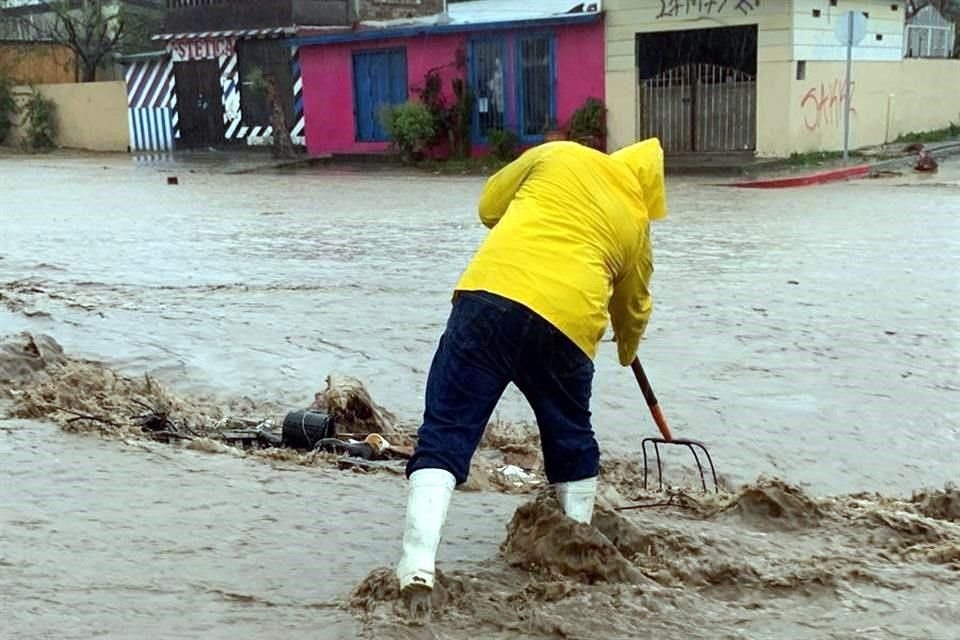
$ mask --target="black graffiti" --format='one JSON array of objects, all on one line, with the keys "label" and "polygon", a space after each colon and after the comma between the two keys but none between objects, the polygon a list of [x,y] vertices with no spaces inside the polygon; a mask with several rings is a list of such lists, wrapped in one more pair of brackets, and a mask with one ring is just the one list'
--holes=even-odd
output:
[{"label": "black graffiti", "polygon": [[758,8],[760,0],[661,0],[661,9],[656,19],[694,15],[718,15],[726,11],[731,12],[735,11],[746,15]]}]

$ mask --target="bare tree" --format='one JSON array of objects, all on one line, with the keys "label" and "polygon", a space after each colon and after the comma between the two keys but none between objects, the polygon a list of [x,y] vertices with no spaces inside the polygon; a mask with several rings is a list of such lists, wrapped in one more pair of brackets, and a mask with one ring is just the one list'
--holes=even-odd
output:
[{"label": "bare tree", "polygon": [[60,0],[38,3],[34,11],[18,16],[24,31],[33,39],[61,45],[70,50],[76,58],[78,79],[83,82],[95,82],[97,69],[114,53],[121,49],[127,25],[124,11],[114,2],[107,0]]},{"label": "bare tree", "polygon": [[928,6],[932,6],[940,13],[949,19],[951,19],[950,15],[960,12],[960,3],[956,0],[908,0],[906,3],[906,19],[908,20],[912,18],[921,10]]}]

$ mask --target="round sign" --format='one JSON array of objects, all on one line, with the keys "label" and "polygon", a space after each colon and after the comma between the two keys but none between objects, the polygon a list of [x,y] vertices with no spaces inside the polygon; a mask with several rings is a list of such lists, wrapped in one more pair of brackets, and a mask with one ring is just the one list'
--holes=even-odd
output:
[{"label": "round sign", "polygon": [[[860,43],[866,35],[867,25],[867,19],[861,11],[846,11],[837,21],[835,29],[835,35],[838,41],[844,45],[856,45]],[[851,15],[852,17],[852,30],[851,27]]]}]

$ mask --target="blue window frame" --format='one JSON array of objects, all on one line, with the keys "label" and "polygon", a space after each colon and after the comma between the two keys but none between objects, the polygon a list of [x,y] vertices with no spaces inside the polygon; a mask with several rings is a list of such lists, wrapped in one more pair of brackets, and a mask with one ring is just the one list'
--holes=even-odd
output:
[{"label": "blue window frame", "polygon": [[354,103],[356,134],[357,141],[366,142],[380,142],[388,140],[388,135],[381,125],[380,114],[384,107],[404,103],[407,99],[407,63],[404,49],[383,49],[369,51],[353,52]]},{"label": "blue window frame", "polygon": [[474,140],[486,141],[488,131],[505,129],[508,122],[506,97],[510,94],[505,90],[508,85],[506,76],[509,70],[506,41],[501,36],[470,40],[470,85],[474,94],[474,105],[472,119],[472,133]]},{"label": "blue window frame", "polygon": [[475,142],[486,143],[488,130],[496,129],[509,129],[514,131],[522,141],[528,143],[542,141],[546,130],[556,123],[556,55],[555,38],[552,33],[522,33],[508,36],[474,38],[470,41],[469,80],[475,98],[472,123],[472,137]]},{"label": "blue window frame", "polygon": [[550,34],[532,34],[518,36],[516,50],[517,132],[521,140],[529,142],[542,140],[546,131],[556,126],[556,61],[554,37]]}]

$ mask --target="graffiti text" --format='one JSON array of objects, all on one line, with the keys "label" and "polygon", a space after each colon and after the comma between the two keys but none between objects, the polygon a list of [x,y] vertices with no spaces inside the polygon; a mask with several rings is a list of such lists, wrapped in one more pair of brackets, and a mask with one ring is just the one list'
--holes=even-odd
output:
[{"label": "graffiti text", "polygon": [[[843,113],[846,97],[846,84],[844,80],[836,79],[827,84],[821,83],[819,87],[811,87],[804,95],[800,102],[801,110],[804,124],[807,129],[812,131],[824,126],[840,126],[843,121]],[[855,115],[856,111],[853,105],[856,82],[850,82],[850,115]]]},{"label": "graffiti text", "polygon": [[661,0],[661,9],[656,19],[681,17],[693,15],[718,15],[724,12],[738,12],[745,16],[755,10],[759,4],[759,0]]}]

